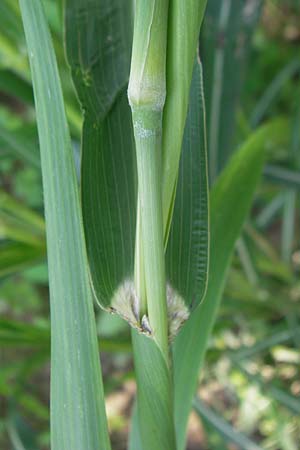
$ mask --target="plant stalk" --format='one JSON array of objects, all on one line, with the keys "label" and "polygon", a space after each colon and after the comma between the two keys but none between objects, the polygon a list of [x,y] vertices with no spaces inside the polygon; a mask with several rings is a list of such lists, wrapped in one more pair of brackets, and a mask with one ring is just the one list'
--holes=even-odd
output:
[{"label": "plant stalk", "polygon": [[139,307],[139,311],[141,316],[147,313],[147,301],[145,279],[145,275],[144,262],[142,233],[141,214],[140,202],[138,198],[137,207],[137,216],[136,231],[135,254],[134,279],[135,287],[137,295],[140,301]]},{"label": "plant stalk", "polygon": [[[128,93],[129,100],[132,111],[136,148],[138,175],[139,205],[141,228],[137,233],[137,237],[142,239],[142,245],[136,242],[136,256],[142,254],[136,263],[135,276],[135,282],[139,294],[146,295],[147,310],[152,334],[164,357],[168,362],[168,334],[165,267],[163,236],[162,197],[162,179],[161,168],[162,146],[162,116],[166,93],[166,56],[168,9],[168,0],[136,0],[135,19],[131,69]],[[144,280],[137,280],[137,274],[143,275],[143,271],[145,278],[145,294],[140,288],[143,284]],[[140,267],[144,261],[144,269],[139,271],[137,263]],[[144,299],[140,299],[141,305],[145,303]]]},{"label": "plant stalk", "polygon": [[[161,130],[159,125],[161,124],[161,114],[154,112],[155,117],[153,121],[157,122],[157,128],[152,131],[146,137],[139,127],[135,131],[135,136],[137,152],[137,161],[140,205],[142,226],[143,257],[145,274],[147,306],[150,325],[155,339],[164,356],[168,359],[168,334],[167,313],[165,267],[163,237],[162,206],[161,193]],[[143,118],[137,120],[144,122]],[[136,113],[133,116],[135,121]],[[139,118],[142,116],[138,114]]]}]

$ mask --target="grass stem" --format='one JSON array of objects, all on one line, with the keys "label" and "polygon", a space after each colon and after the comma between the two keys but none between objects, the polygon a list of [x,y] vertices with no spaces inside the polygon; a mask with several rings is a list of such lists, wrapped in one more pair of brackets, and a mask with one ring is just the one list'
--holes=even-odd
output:
[{"label": "grass stem", "polygon": [[[137,229],[136,253],[137,259],[135,273],[135,281],[138,294],[146,295],[147,309],[150,325],[155,340],[168,362],[168,334],[165,267],[163,236],[162,189],[161,161],[162,155],[162,117],[166,94],[166,62],[167,40],[168,10],[168,0],[137,0],[135,8],[135,18],[132,56],[128,95],[132,111],[136,148],[138,175],[139,209]],[[144,299],[140,299],[141,306],[145,303]],[[138,240],[142,238],[142,246]],[[144,277],[139,281],[138,276]]]},{"label": "grass stem", "polygon": [[157,112],[150,114],[153,118],[155,125],[154,129],[148,129],[141,128],[141,123],[145,123],[149,119],[149,113],[144,118],[144,112],[137,114],[133,113],[135,128],[135,135],[137,154],[138,177],[140,206],[141,211],[144,264],[146,287],[147,306],[150,325],[155,339],[162,352],[167,360],[168,352],[168,337],[167,314],[165,269],[163,235],[162,206],[161,191],[161,113]]}]

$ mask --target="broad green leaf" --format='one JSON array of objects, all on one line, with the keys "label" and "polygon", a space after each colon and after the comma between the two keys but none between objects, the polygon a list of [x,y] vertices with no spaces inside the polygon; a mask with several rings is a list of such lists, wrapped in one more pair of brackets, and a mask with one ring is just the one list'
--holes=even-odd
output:
[{"label": "broad green leaf", "polygon": [[234,137],[236,122],[236,114],[245,74],[246,65],[248,58],[253,31],[261,12],[262,0],[255,0],[251,2],[245,2],[245,0],[209,0],[201,32],[200,48],[203,65],[207,119],[207,127],[210,181],[212,182],[223,167],[234,148]]},{"label": "broad green leaf", "polygon": [[167,239],[171,223],[176,189],[177,177],[183,138],[188,108],[191,82],[200,28],[206,6],[207,0],[172,0],[169,4],[169,18],[167,60],[167,94],[163,117],[163,211],[165,238]]},{"label": "broad green leaf", "polygon": [[82,178],[82,205],[86,239],[92,282],[96,296],[101,305],[107,308],[111,305],[115,291],[122,284],[133,279],[136,208],[136,190],[135,159],[131,117],[125,90],[113,106],[108,115],[102,122],[92,122],[88,116],[85,122],[83,131]]},{"label": "broad green leaf", "polygon": [[258,446],[255,442],[251,441],[248,437],[234,429],[231,425],[227,422],[211,409],[204,404],[197,396],[194,400],[193,405],[196,412],[206,422],[210,425],[223,437],[225,442],[236,444],[240,448],[244,450],[263,450],[262,447]]},{"label": "broad green leaf", "polygon": [[239,235],[244,221],[249,210],[254,193],[261,174],[263,162],[265,154],[264,149],[271,141],[281,141],[285,139],[287,126],[285,121],[277,120],[263,127],[251,135],[242,147],[234,156],[218,180],[211,193],[211,226],[210,231],[211,245],[208,289],[204,300],[183,328],[174,343],[175,424],[178,448],[183,450],[185,441],[186,425],[198,379],[198,374],[203,362],[209,337],[211,333],[221,298],[225,279],[236,239]]},{"label": "broad green leaf", "polygon": [[132,27],[132,4],[126,0],[66,0],[65,7],[66,43],[67,56],[78,95],[83,110],[88,117],[86,121],[90,120],[98,124],[106,115],[118,97],[127,85],[129,73]]},{"label": "broad green leaf", "polygon": [[83,215],[91,277],[96,298],[103,307],[116,309],[131,322],[137,322],[131,307],[128,312],[122,305],[115,305],[114,298],[116,292],[119,288],[124,296],[130,296],[133,288],[134,250],[136,213],[136,168],[131,113],[128,103],[126,89],[129,73],[131,39],[132,33],[132,11],[126,1],[92,0],[88,1],[66,2],[66,37],[67,55],[80,102],[85,114],[82,143],[82,201]]},{"label": "broad green leaf", "polygon": [[99,360],[93,304],[88,275],[88,266],[84,241],[79,197],[72,150],[65,114],[61,88],[55,56],[42,5],[39,0],[20,0],[21,9],[31,67],[39,135],[45,204],[49,276],[51,317],[51,450],[81,450],[110,449],[106,420],[101,372]]},{"label": "broad green leaf", "polygon": [[[168,290],[170,299],[175,294],[170,291],[174,288],[177,294],[174,298],[183,300],[187,308],[186,312],[200,304],[206,290],[208,273],[209,235],[208,189],[205,120],[205,110],[203,94],[202,76],[200,63],[196,60],[190,93],[190,102],[185,129],[182,152],[180,163],[173,217],[167,248],[166,257],[166,269],[169,286]],[[173,306],[179,308],[179,304]]]}]

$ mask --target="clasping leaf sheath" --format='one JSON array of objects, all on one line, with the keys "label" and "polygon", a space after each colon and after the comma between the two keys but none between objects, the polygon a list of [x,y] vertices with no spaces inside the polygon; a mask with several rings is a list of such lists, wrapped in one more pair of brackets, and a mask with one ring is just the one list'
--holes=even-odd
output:
[{"label": "clasping leaf sheath", "polygon": [[162,116],[166,93],[166,60],[168,13],[168,0],[137,0],[135,10],[134,31],[132,57],[128,93],[129,102],[131,107],[136,148],[138,179],[139,207],[142,233],[138,234],[142,239],[142,244],[144,267],[146,304],[150,325],[154,339],[168,361],[168,331],[163,233],[161,166],[162,140]]}]

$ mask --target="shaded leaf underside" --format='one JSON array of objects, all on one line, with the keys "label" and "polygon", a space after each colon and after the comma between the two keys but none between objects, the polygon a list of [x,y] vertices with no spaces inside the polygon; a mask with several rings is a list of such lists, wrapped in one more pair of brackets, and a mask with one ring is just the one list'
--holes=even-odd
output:
[{"label": "shaded leaf underside", "polygon": [[206,290],[208,265],[209,243],[209,228],[208,193],[206,140],[205,129],[205,111],[202,82],[202,74],[200,62],[196,61],[192,81],[189,107],[185,129],[173,217],[167,249],[166,260],[166,270],[169,281],[184,299],[186,304],[191,308],[200,303]]}]

